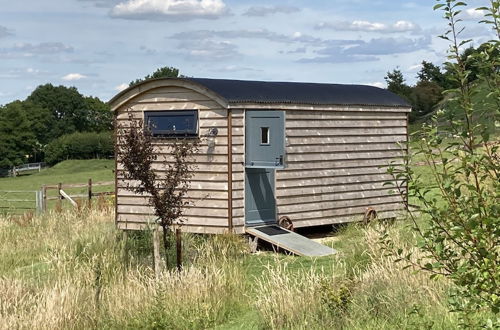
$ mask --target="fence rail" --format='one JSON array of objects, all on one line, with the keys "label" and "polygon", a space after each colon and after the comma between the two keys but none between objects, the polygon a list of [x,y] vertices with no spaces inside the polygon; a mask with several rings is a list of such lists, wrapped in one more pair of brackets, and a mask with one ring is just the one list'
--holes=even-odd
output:
[{"label": "fence rail", "polygon": [[[61,210],[64,199],[69,201],[73,207],[78,206],[76,199],[84,199],[90,207],[93,198],[101,196],[109,196],[114,195],[114,189],[98,189],[99,191],[94,190],[95,187],[107,187],[114,186],[114,181],[94,182],[90,178],[87,183],[79,184],[68,184],[60,183],[56,185],[43,185],[40,190],[36,191],[26,190],[0,190],[0,213],[19,213],[31,210],[38,214],[48,210],[48,201],[56,201],[55,206],[57,210]],[[85,193],[80,192],[82,188],[86,190]],[[73,190],[80,188],[79,193]]]}]

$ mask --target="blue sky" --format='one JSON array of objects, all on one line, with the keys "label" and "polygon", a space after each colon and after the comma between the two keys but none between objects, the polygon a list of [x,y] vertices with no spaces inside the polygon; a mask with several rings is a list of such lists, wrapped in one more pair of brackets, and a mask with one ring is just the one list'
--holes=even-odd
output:
[{"label": "blue sky", "polygon": [[[263,80],[369,84],[383,87],[385,73],[397,67],[403,71],[409,83],[414,83],[420,61],[425,60],[438,64],[443,60],[447,45],[437,37],[447,26],[440,13],[431,10],[436,1],[320,0],[248,1],[220,0],[24,0],[5,3],[0,14],[0,104],[24,98],[38,85],[48,83],[77,87],[83,94],[96,96],[106,101],[133,80],[144,76],[162,66],[175,66],[185,75],[199,77]],[[467,27],[464,37],[474,37],[476,45],[490,37],[487,28],[477,23],[477,13],[473,9],[484,4],[482,0],[469,1],[469,6],[462,16]]]}]

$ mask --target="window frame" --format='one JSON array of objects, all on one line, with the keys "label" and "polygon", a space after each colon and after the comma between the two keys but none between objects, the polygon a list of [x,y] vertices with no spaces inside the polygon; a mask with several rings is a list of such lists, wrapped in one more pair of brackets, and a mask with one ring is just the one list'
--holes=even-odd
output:
[{"label": "window frame", "polygon": [[[153,138],[199,138],[199,109],[186,109],[184,110],[150,110],[144,111],[144,128],[149,130]],[[156,130],[149,125],[149,117],[165,117],[179,115],[186,115],[186,113],[191,113],[194,117],[195,123],[193,129],[187,130]]]}]

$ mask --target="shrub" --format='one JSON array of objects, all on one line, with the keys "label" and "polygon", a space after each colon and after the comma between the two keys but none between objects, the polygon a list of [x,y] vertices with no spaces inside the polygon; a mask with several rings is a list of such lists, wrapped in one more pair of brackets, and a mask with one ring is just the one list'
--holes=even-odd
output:
[{"label": "shrub", "polygon": [[61,161],[69,159],[93,159],[106,158],[114,155],[112,134],[109,132],[94,133],[96,132],[79,132],[61,136],[47,145],[45,152],[45,161],[49,164],[54,164]]}]

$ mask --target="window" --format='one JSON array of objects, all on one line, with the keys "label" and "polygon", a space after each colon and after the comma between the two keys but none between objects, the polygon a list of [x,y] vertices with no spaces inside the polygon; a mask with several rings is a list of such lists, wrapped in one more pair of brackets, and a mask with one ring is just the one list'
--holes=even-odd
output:
[{"label": "window", "polygon": [[270,144],[269,143],[269,127],[261,127],[261,144],[266,145]]},{"label": "window", "polygon": [[178,137],[180,136],[193,137],[198,135],[198,110],[183,110],[181,111],[146,111],[144,114],[145,118],[145,122],[151,131],[152,135],[155,137]]}]

